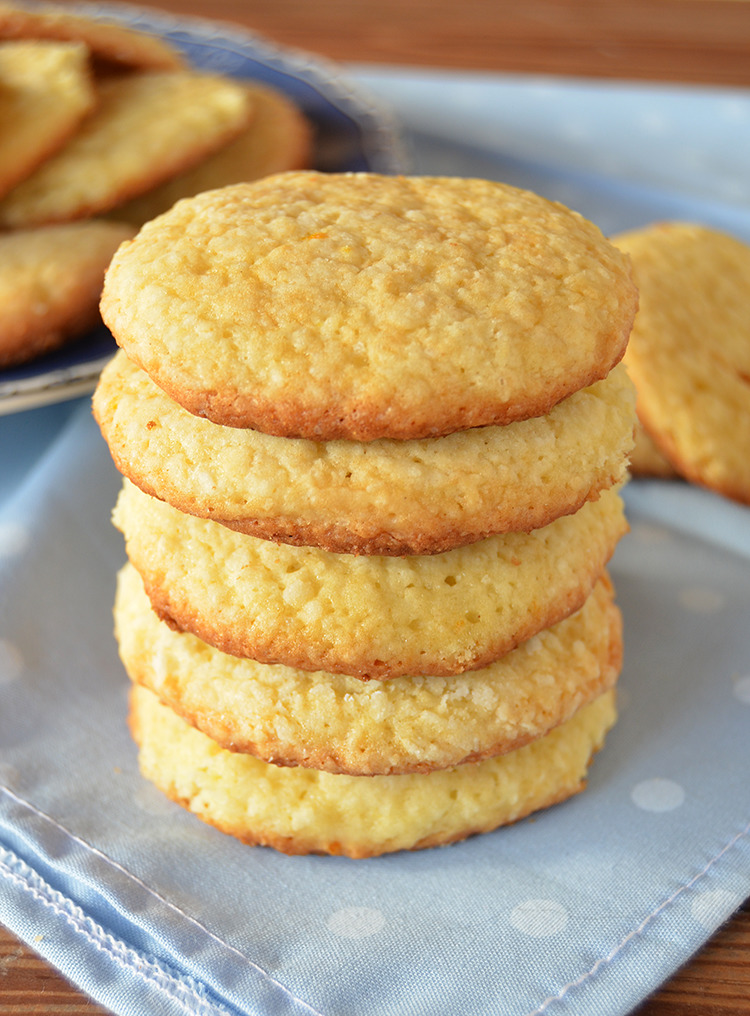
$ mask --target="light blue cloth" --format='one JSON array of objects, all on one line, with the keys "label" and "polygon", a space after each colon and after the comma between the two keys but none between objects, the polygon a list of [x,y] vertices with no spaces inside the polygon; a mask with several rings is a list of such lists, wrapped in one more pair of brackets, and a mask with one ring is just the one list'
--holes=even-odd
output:
[{"label": "light blue cloth", "polygon": [[[629,1012],[695,952],[750,892],[750,510],[681,484],[634,483],[626,495],[632,530],[618,549],[612,570],[625,620],[626,662],[621,681],[621,718],[593,765],[586,793],[512,827],[445,848],[366,861],[285,855],[243,845],[200,823],[141,780],[126,723],[126,680],[113,642],[111,613],[115,572],[125,557],[120,537],[108,520],[120,481],[87,407],[81,400],[0,419],[0,919],[105,1006],[119,1014],[271,1016],[615,1016]],[[749,207],[743,195],[731,206],[716,180],[676,182],[669,191],[650,181],[627,165],[616,182],[594,160],[563,159],[535,126],[535,81],[425,75],[359,68],[356,76],[403,112],[417,169],[509,178],[547,192],[565,189],[566,200],[610,229],[672,213],[732,223],[749,240]],[[704,120],[687,116],[694,107],[708,120],[712,152],[739,121],[749,125],[747,95],[657,91],[664,103],[645,107],[643,90],[618,90],[621,104],[596,104],[597,88],[570,83],[549,94],[562,123],[573,110],[593,152],[625,146],[622,105],[664,112],[677,147],[685,123],[696,146]],[[726,172],[748,180],[749,159],[736,169],[738,147]],[[723,135],[715,122],[724,108],[732,111]],[[459,98],[472,117],[457,115]]]}]

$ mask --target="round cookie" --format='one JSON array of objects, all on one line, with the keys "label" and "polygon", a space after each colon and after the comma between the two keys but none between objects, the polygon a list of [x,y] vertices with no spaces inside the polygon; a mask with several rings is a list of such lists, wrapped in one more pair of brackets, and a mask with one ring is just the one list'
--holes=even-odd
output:
[{"label": "round cookie", "polygon": [[484,180],[306,172],[280,174],[187,198],[142,228],[135,240],[119,249],[106,276],[101,305],[104,320],[128,355],[181,406],[221,424],[316,440],[432,437],[471,427],[506,423],[544,414],[568,395],[606,376],[623,354],[638,300],[626,257],[578,214],[526,191]]},{"label": "round cookie", "polygon": [[447,675],[484,666],[582,606],[627,527],[618,490],[604,491],[599,499],[531,534],[516,533],[493,537],[437,555],[416,557],[360,557],[271,543],[183,513],[151,497],[125,480],[112,520],[125,535],[127,555],[141,575],[153,605],[165,620],[226,652],[271,663],[362,677],[388,678],[403,675]]},{"label": "round cookie", "polygon": [[584,788],[589,764],[616,719],[615,691],[608,691],[544,737],[503,756],[432,773],[362,777],[328,773],[302,767],[277,767],[245,754],[227,752],[167,708],[148,690],[134,685],[131,694],[130,728],[139,747],[139,763],[143,776],[200,819],[248,843],[270,846],[289,854],[322,853],[361,858],[446,844],[516,821],[537,810],[558,803]]},{"label": "round cookie", "polygon": [[249,429],[223,427],[192,415],[176,404],[120,351],[103,372],[93,400],[94,413],[119,470],[146,492],[186,512],[217,521],[245,533],[292,544],[318,546],[333,552],[399,555],[433,554],[501,532],[532,530],[574,511],[601,491],[624,479],[634,426],[634,391],[623,366],[618,366],[606,379],[568,397],[545,416],[500,427],[476,428],[437,438],[364,442],[336,441],[324,442],[276,437]]},{"label": "round cookie", "polygon": [[134,232],[130,225],[90,220],[85,222],[0,234],[0,368],[25,362],[62,345],[100,323],[98,301],[105,270],[114,250]]},{"label": "round cookie", "polygon": [[0,6],[0,39],[43,40],[77,42],[85,44],[98,68],[104,70],[140,69],[161,70],[177,69],[185,65],[181,54],[164,40],[116,23],[72,13],[61,6],[49,5],[29,8],[2,2]]},{"label": "round cookie", "polygon": [[657,224],[617,237],[615,243],[631,255],[641,300],[627,355],[628,368],[637,390],[638,413],[652,441],[681,476],[740,502],[750,502],[750,246],[733,237],[702,226],[686,223]]},{"label": "round cookie", "polygon": [[169,209],[179,200],[208,190],[258,178],[283,171],[302,168],[310,164],[313,152],[311,125],[303,114],[287,96],[271,88],[252,82],[244,82],[253,106],[253,119],[239,136],[189,170],[167,181],[112,211],[111,215],[139,226]]},{"label": "round cookie", "polygon": [[0,195],[4,194],[29,175],[46,159],[59,149],[74,134],[83,118],[95,107],[96,95],[88,60],[88,52],[83,45],[40,42],[0,43]]},{"label": "round cookie", "polygon": [[621,621],[608,577],[603,577],[579,612],[538,634],[487,668],[452,677],[399,677],[386,682],[364,682],[351,677],[263,664],[221,653],[188,633],[173,631],[155,616],[135,568],[128,564],[120,571],[114,614],[120,656],[130,679],[152,690],[159,699],[225,749],[248,753],[278,765],[297,765],[351,775],[375,775],[432,771],[513,751],[569,719],[580,708],[614,685],[623,659]]},{"label": "round cookie", "polygon": [[194,164],[242,131],[252,115],[252,106],[246,90],[227,78],[187,71],[146,72],[109,78],[97,82],[98,106],[67,144],[0,201],[0,225],[13,229],[74,220],[102,213]]}]

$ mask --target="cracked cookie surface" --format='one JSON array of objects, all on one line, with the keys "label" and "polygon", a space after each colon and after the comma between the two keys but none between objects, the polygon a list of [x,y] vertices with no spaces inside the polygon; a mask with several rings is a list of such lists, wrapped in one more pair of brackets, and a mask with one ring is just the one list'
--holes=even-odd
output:
[{"label": "cracked cookie surface", "polygon": [[146,492],[190,514],[215,520],[239,531],[285,543],[318,546],[331,552],[377,554],[433,554],[501,532],[531,530],[571,513],[609,487],[624,480],[634,421],[634,390],[623,366],[618,366],[606,379],[568,397],[545,416],[500,427],[475,428],[438,438],[360,442],[280,438],[249,429],[223,427],[193,415],[176,404],[120,351],[104,370],[94,397],[94,412],[119,470]]},{"label": "cracked cookie surface", "polygon": [[309,171],[285,173],[188,198],[150,223],[114,257],[105,282],[101,313],[119,343],[168,395],[190,411],[220,424],[318,440],[433,437],[476,426],[503,424],[544,414],[568,395],[606,376],[623,354],[638,299],[626,257],[606,240],[594,225],[561,205],[501,183],[466,179],[380,176],[368,173],[326,174]]},{"label": "cracked cookie surface", "polygon": [[506,755],[437,772],[363,777],[329,773],[300,767],[280,767],[220,747],[165,706],[149,690],[135,685],[131,692],[130,726],[139,748],[140,771],[163,792],[204,821],[248,843],[267,845],[289,854],[324,853],[362,858],[405,849],[420,849],[457,841],[475,833],[488,831],[563,800],[584,788],[589,763],[616,719],[615,692],[609,690],[545,736]]},{"label": "cracked cookie surface", "polygon": [[410,674],[446,675],[483,667],[537,632],[571,614],[584,603],[627,527],[619,491],[610,489],[575,513],[529,533],[502,534],[437,555],[412,557],[376,557],[333,554],[314,548],[282,545],[235,532],[208,520],[189,516],[149,496],[125,480],[114,514],[114,523],[125,535],[127,555],[140,573],[155,609],[168,622],[227,652],[265,662],[380,679]]}]

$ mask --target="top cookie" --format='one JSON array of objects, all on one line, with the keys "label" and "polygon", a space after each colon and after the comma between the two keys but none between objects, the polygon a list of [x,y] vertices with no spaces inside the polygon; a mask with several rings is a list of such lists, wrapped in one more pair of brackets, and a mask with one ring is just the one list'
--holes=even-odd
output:
[{"label": "top cookie", "polygon": [[565,397],[607,375],[623,354],[638,301],[627,258],[580,215],[531,193],[486,180],[301,172],[284,173],[188,198],[148,224],[117,252],[106,277],[101,306],[103,318],[129,356],[182,407],[222,425],[254,428],[274,435],[326,439],[419,438],[543,415]]}]

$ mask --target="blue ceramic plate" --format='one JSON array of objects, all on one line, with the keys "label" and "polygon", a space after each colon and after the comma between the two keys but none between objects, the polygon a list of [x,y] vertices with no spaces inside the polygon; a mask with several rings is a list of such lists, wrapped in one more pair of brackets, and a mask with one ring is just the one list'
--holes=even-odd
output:
[{"label": "blue ceramic plate", "polygon": [[[306,53],[284,49],[237,26],[198,19],[178,18],[162,12],[123,5],[79,4],[72,7],[75,12],[101,17],[165,38],[184,52],[195,67],[228,75],[259,80],[288,94],[308,116],[315,130],[315,167],[325,171],[357,171],[396,172],[404,169],[401,141],[390,114],[342,74],[337,66]],[[76,342],[20,367],[0,371],[0,415],[59,401],[92,391],[100,371],[115,349],[112,337],[103,326]]]}]

